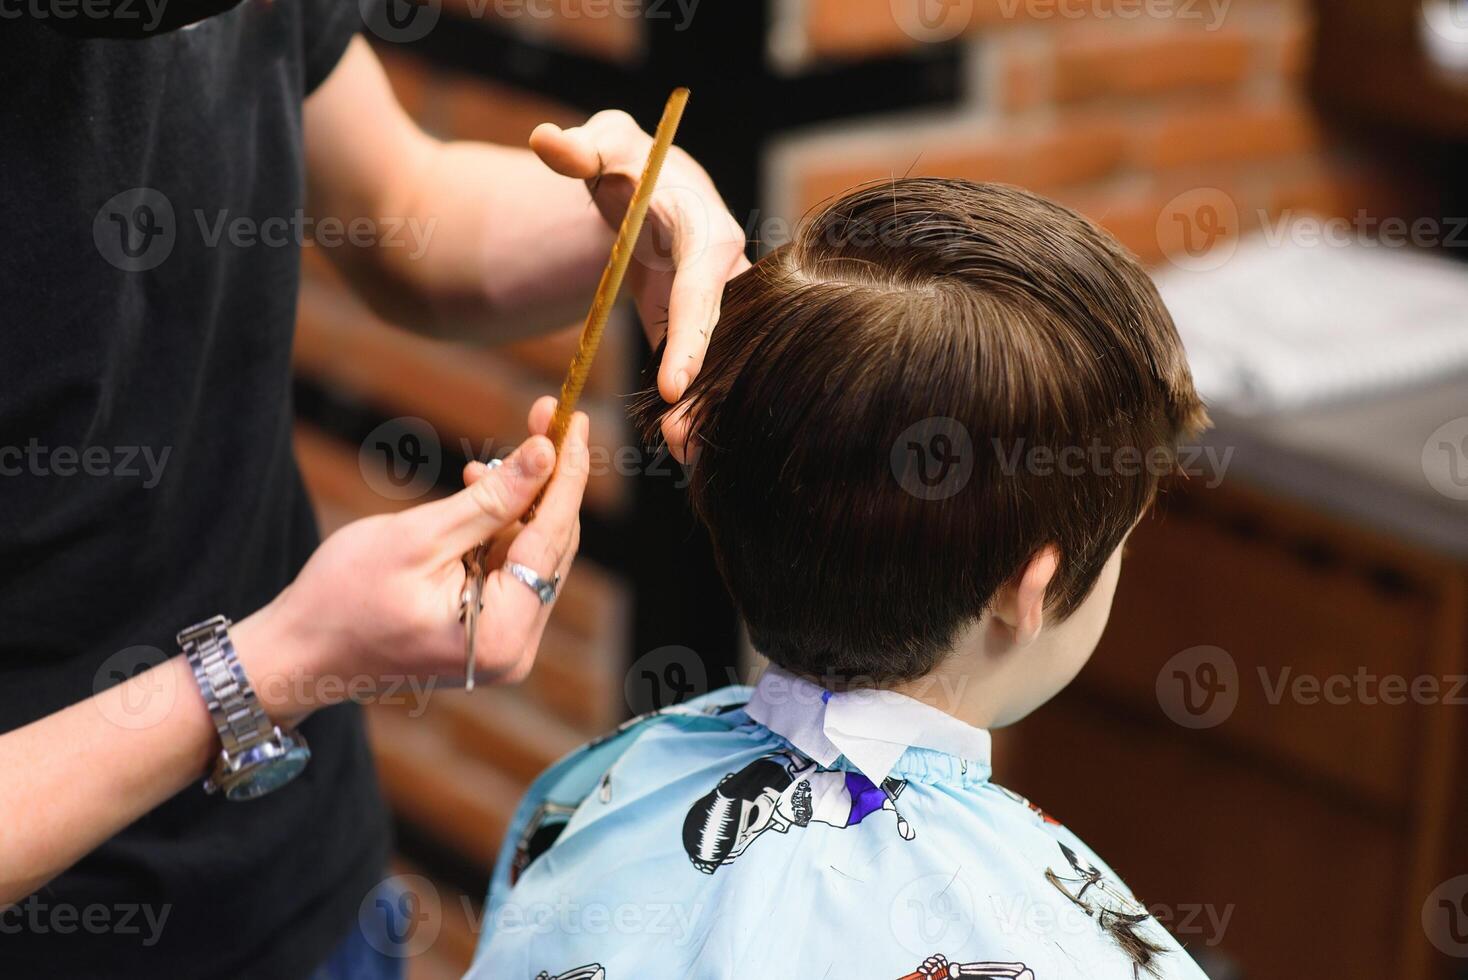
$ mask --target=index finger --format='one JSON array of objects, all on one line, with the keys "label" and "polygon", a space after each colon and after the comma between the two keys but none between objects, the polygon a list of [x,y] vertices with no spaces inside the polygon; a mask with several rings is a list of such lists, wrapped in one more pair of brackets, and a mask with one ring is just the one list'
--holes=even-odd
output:
[{"label": "index finger", "polygon": [[556,471],[546,489],[527,528],[535,527],[557,545],[562,545],[569,539],[576,522],[589,478],[589,418],[584,412],[575,412],[558,458]]},{"label": "index finger", "polygon": [[670,292],[666,345],[658,376],[658,387],[665,400],[671,402],[681,398],[689,383],[701,370],[705,354],[719,316],[722,297],[726,283],[752,266],[744,252],[744,240],[726,228],[700,235],[695,228],[679,230],[675,252],[677,263]]},{"label": "index finger", "polygon": [[[576,413],[561,452],[560,464],[532,518],[512,541],[505,559],[527,567],[543,580],[553,580],[574,547],[580,507],[589,472],[587,443],[588,423],[586,414]],[[515,655],[523,646],[522,629],[529,629],[543,610],[538,597],[521,582],[514,580],[502,566],[491,571],[486,584],[485,608],[493,608],[499,628],[489,641],[491,650],[509,644],[498,653]]]}]

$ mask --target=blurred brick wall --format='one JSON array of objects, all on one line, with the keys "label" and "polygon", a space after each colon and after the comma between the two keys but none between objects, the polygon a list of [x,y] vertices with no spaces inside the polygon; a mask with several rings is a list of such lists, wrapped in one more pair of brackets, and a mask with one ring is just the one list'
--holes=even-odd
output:
[{"label": "blurred brick wall", "polygon": [[856,183],[906,174],[957,177],[1021,184],[1076,208],[1105,226],[1148,263],[1213,246],[1222,236],[1251,231],[1288,210],[1343,214],[1372,191],[1369,179],[1334,149],[1303,94],[1313,25],[1308,5],[1300,0],[1049,0],[776,0],[778,33],[770,49],[788,72],[821,60],[877,57],[949,40],[964,46],[968,92],[955,111],[876,117],[787,138],[770,156],[768,212],[788,219]]}]

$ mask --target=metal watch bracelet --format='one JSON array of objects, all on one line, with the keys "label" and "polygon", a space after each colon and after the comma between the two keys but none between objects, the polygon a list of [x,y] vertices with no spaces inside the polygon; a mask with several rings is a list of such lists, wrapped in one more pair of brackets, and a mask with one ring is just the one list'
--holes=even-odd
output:
[{"label": "metal watch bracelet", "polygon": [[230,778],[242,772],[245,766],[255,764],[256,755],[268,762],[283,742],[298,743],[304,749],[304,740],[292,733],[285,733],[274,724],[264,710],[237,656],[229,634],[231,621],[220,615],[185,629],[176,637],[191,667],[220,739],[222,750],[212,774],[204,783],[204,789],[211,794],[224,789],[228,798],[252,798],[263,793],[237,794],[230,792]]}]

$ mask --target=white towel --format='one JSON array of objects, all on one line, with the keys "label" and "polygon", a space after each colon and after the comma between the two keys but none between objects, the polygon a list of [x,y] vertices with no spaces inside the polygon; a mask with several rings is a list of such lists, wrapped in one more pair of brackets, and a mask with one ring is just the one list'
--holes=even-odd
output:
[{"label": "white towel", "polygon": [[1468,370],[1468,265],[1410,248],[1365,244],[1326,244],[1315,226],[1298,235],[1288,226],[1241,241],[1235,254],[1218,268],[1206,271],[1169,269],[1157,275],[1157,284],[1184,341],[1199,392],[1208,403],[1239,414],[1256,414],[1383,393]]}]

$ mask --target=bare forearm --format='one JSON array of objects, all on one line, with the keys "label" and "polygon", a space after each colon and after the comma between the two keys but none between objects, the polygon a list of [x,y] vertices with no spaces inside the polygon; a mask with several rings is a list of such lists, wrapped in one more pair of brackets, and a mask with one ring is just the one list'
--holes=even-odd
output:
[{"label": "bare forearm", "polygon": [[[219,747],[218,737],[186,660],[180,656],[77,704],[0,737],[0,861],[0,907],[16,902],[43,886],[116,833],[202,777]],[[263,618],[253,617],[235,627],[242,663],[249,653],[253,669],[266,671],[271,657],[278,654]]]},{"label": "bare forearm", "polygon": [[530,150],[476,143],[443,143],[425,134],[397,104],[382,68],[369,46],[358,38],[331,77],[307,100],[305,122],[307,161],[316,240],[382,316],[403,325],[433,333],[500,341],[564,325],[585,310],[612,235],[580,180],[560,176],[542,164]]},{"label": "bare forearm", "polygon": [[0,770],[7,774],[0,790],[0,906],[21,899],[76,862],[96,846],[185,787],[205,769],[216,736],[186,662],[180,656],[122,684],[25,727],[0,736]]},{"label": "bare forearm", "polygon": [[[442,335],[504,341],[559,327],[584,314],[613,236],[581,183],[552,173],[530,151],[475,143],[439,144],[427,160],[412,194],[398,197],[409,201],[407,227],[420,229],[418,247],[376,248],[370,258],[369,278],[379,286],[375,299],[382,310],[408,325]],[[383,287],[392,288],[394,296],[383,295]]]}]

